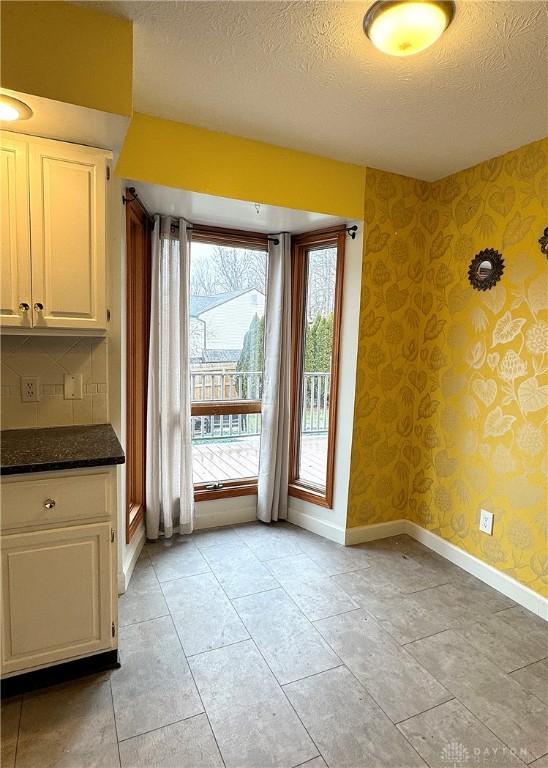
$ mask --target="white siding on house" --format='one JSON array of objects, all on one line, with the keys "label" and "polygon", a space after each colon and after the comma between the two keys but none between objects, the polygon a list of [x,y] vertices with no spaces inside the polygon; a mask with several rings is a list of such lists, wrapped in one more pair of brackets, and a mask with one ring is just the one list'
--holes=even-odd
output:
[{"label": "white siding on house", "polygon": [[197,357],[201,356],[205,342],[205,323],[201,320],[192,316],[190,319],[190,339],[189,343],[190,347],[190,357]]},{"label": "white siding on house", "polygon": [[265,295],[254,289],[203,312],[199,317],[206,323],[206,334],[205,347],[211,350],[238,349],[242,348],[245,335],[255,314],[260,317],[264,315],[265,303]]}]

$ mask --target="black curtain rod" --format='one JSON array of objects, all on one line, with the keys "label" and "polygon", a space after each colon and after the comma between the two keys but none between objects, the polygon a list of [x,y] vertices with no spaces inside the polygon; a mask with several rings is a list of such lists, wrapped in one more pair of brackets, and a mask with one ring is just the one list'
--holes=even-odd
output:
[{"label": "black curtain rod", "polygon": [[138,204],[147,216],[151,223],[154,221],[154,216],[150,213],[145,205],[138,195],[136,189],[133,187],[131,187],[126,190],[132,197],[127,197],[124,195],[122,195],[122,201],[124,205],[130,202],[137,202]]},{"label": "black curtain rod", "polygon": [[[145,213],[151,223],[154,221],[155,215],[150,214],[150,213],[136,191],[135,187],[131,187],[127,190],[131,197],[122,196],[122,200],[124,204],[131,202],[137,202]],[[358,228],[357,224],[350,227],[344,227],[344,230],[350,238],[354,240],[356,237]],[[280,242],[278,238],[267,237],[267,241],[276,245]],[[187,228],[191,230],[195,227],[190,223]],[[164,214],[155,214],[159,216]]]}]

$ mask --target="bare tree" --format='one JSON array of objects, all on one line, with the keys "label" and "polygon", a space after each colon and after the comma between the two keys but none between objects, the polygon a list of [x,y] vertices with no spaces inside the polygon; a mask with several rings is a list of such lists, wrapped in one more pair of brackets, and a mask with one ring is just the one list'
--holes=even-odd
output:
[{"label": "bare tree", "polygon": [[309,254],[307,282],[308,280],[307,301],[307,316],[310,323],[319,315],[326,317],[334,310],[337,250],[333,248],[321,248]]},{"label": "bare tree", "polygon": [[211,296],[217,294],[217,271],[209,259],[200,258],[202,259],[191,261],[190,284],[190,290],[192,295],[201,296]]},{"label": "bare tree", "polygon": [[191,271],[191,294],[207,296],[223,293],[254,288],[260,291],[264,294],[266,289],[266,274],[267,254],[262,251],[213,245],[211,253],[208,258],[202,258],[193,265]]},{"label": "bare tree", "polygon": [[[266,295],[267,253],[263,251],[212,245],[209,253],[193,262],[191,270],[191,294],[198,296],[213,296],[218,294],[254,288]],[[333,248],[322,248],[312,252],[309,257],[307,315],[310,323],[319,315],[326,317],[333,311],[334,305],[337,251]]]}]

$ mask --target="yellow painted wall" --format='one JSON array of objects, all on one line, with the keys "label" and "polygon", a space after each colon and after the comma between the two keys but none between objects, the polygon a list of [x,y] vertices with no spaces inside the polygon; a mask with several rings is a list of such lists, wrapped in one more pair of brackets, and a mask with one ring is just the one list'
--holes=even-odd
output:
[{"label": "yellow painted wall", "polygon": [[83,7],[63,2],[42,2],[3,0],[0,6],[1,30],[1,83],[4,88],[104,111],[129,116],[132,111],[132,75],[133,61],[132,22],[107,15]]},{"label": "yellow painted wall", "polygon": [[[547,223],[546,208],[548,140],[532,144],[430,185],[416,186],[416,182],[368,170],[366,222],[371,238],[378,225],[382,239],[366,242],[361,317],[360,351],[348,527],[408,516],[416,522],[544,595],[548,576],[546,472],[546,409],[548,405],[548,265],[537,241]],[[499,286],[485,293],[472,290],[466,274],[471,257],[487,246],[501,251],[507,266]],[[493,537],[478,532],[479,510],[482,506],[496,513]],[[389,391],[382,381],[383,369],[391,362],[401,373],[401,383]],[[409,417],[407,386],[413,391],[412,435],[400,435]],[[396,242],[403,235],[408,269],[399,261]],[[370,338],[372,314],[385,318],[377,332]],[[402,353],[413,344],[418,345],[416,360]],[[390,341],[402,325],[402,344]],[[414,203],[412,221],[402,226],[411,213],[402,213]],[[383,264],[387,282],[380,287]],[[378,398],[370,415],[371,398]]]},{"label": "yellow painted wall", "polygon": [[135,114],[129,128],[116,170],[117,176],[219,196],[336,215],[351,219],[361,219],[363,215],[365,168],[268,144],[142,114]]}]

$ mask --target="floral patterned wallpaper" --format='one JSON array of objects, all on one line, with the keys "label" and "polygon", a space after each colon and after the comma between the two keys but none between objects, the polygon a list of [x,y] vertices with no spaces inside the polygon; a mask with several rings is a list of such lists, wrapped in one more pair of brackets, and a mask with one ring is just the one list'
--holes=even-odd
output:
[{"label": "floral patterned wallpaper", "polygon": [[416,403],[420,401],[418,326],[425,309],[422,305],[423,255],[427,247],[426,215],[430,189],[426,183],[368,168],[366,172],[364,260],[362,270],[361,304],[354,426],[347,526],[377,523],[408,516],[409,486],[420,464],[414,441],[414,419]]},{"label": "floral patterned wallpaper", "polygon": [[[546,452],[548,389],[548,266],[537,241],[546,225],[547,162],[548,141],[535,143],[430,185],[368,169],[366,212],[367,237],[363,271],[360,348],[348,526],[407,517],[545,595],[548,591]],[[466,273],[472,256],[487,246],[501,251],[507,265],[500,284],[485,293],[472,290]],[[495,513],[493,537],[478,532],[479,508],[483,507]],[[389,370],[397,381],[389,388]],[[380,285],[380,272],[384,267],[386,280]]]}]

